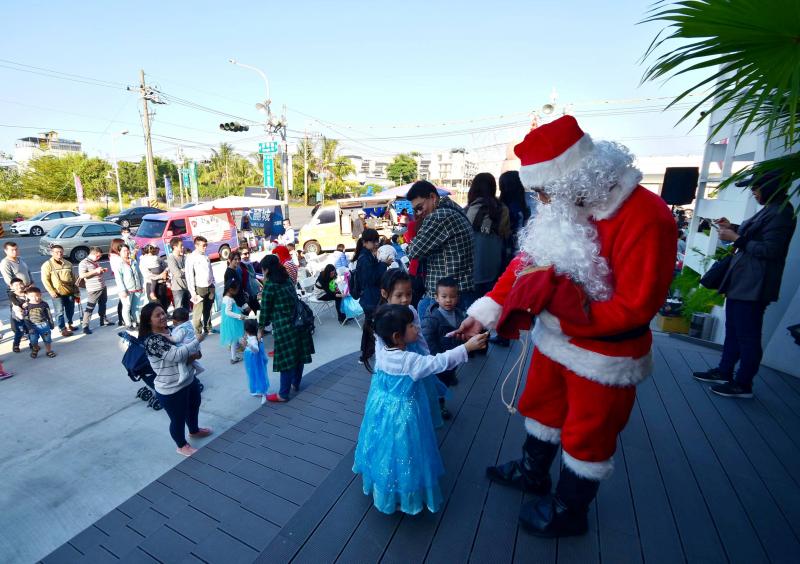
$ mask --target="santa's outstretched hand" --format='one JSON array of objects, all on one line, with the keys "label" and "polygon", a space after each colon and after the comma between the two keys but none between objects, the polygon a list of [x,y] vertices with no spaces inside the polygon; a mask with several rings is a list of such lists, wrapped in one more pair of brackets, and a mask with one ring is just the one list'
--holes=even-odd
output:
[{"label": "santa's outstretched hand", "polygon": [[455,337],[464,341],[468,340],[472,337],[486,331],[483,325],[476,319],[472,317],[467,317],[457,329],[446,336]]}]

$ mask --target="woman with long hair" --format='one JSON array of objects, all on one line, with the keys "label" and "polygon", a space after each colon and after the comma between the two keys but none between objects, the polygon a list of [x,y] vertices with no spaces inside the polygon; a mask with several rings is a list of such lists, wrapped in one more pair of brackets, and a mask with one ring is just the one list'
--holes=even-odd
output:
[{"label": "woman with long hair", "polygon": [[468,194],[466,214],[473,228],[474,256],[473,278],[477,295],[482,296],[491,289],[502,271],[504,248],[511,234],[509,214],[508,208],[496,198],[496,184],[494,176],[489,173],[479,173],[473,179]]},{"label": "woman with long hair", "polygon": [[298,297],[293,283],[277,255],[271,254],[264,257],[261,262],[264,278],[259,317],[259,331],[262,336],[266,325],[272,324],[272,332],[274,339],[273,371],[280,371],[280,388],[278,393],[268,395],[267,400],[274,402],[287,402],[291,391],[298,393],[305,364],[311,362],[311,356],[315,351],[311,332],[294,326],[295,309]]},{"label": "woman with long hair", "polygon": [[122,314],[125,325],[132,329],[134,328],[134,324],[137,320],[143,299],[142,295],[143,289],[142,276],[136,260],[131,255],[130,249],[126,244],[120,248],[120,261],[118,269],[118,281],[119,285],[118,290],[119,299],[122,304]]},{"label": "woman with long hair", "polygon": [[380,289],[381,278],[388,268],[388,264],[379,262],[376,255],[380,242],[380,236],[376,230],[368,228],[364,230],[357,242],[354,254],[356,264],[355,273],[358,300],[365,315],[364,331],[362,332],[361,351],[359,362],[363,364],[369,360],[366,355],[371,347],[370,339],[372,316],[377,306],[381,296]]},{"label": "woman with long hair", "polygon": [[[115,281],[116,292],[119,294],[120,284],[118,276],[119,266],[121,261],[119,252],[121,247],[126,246],[124,239],[120,238],[116,238],[111,241],[108,255],[110,268]],[[118,321],[118,325],[122,326],[125,324],[122,313],[122,300],[119,299],[117,309]]]},{"label": "woman with long hair", "polygon": [[327,264],[319,275],[314,286],[323,293],[317,298],[322,301],[335,301],[335,304],[339,322],[342,323],[346,320],[346,316],[341,311],[342,295],[337,285],[337,274],[336,267],[332,264]]},{"label": "woman with long hair", "polygon": [[510,226],[512,234],[511,244],[508,246],[507,261],[511,259],[518,249],[517,236],[518,232],[524,227],[531,215],[531,210],[528,204],[524,188],[521,182],[518,171],[505,171],[499,178],[499,189],[500,193],[499,200],[508,207],[509,212]]},{"label": "woman with long hair", "polygon": [[188,427],[190,438],[200,438],[208,436],[213,432],[210,428],[202,428],[198,426],[198,417],[201,400],[200,384],[195,377],[195,369],[193,361],[199,358],[200,344],[205,337],[202,333],[184,345],[174,344],[170,338],[170,332],[167,326],[168,318],[165,309],[157,302],[150,302],[142,308],[139,320],[139,331],[138,336],[146,351],[150,365],[155,373],[154,386],[159,401],[170,420],[170,435],[176,444],[178,453],[188,457],[198,451],[188,443],[185,436],[185,427]]}]

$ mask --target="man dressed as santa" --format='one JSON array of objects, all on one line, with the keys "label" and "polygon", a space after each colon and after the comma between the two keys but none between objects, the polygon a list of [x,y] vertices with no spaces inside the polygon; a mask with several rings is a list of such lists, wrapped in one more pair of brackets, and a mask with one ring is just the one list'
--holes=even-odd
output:
[{"label": "man dressed as santa", "polygon": [[[677,230],[671,212],[659,197],[639,185],[642,175],[634,166],[631,154],[620,144],[593,140],[581,130],[573,116],[565,116],[531,131],[514,150],[521,161],[520,177],[526,188],[536,192],[542,204],[520,238],[521,251],[498,281],[492,291],[472,305],[458,333],[465,338],[487,328],[496,329],[501,336],[516,337],[536,319],[532,336],[535,347],[525,386],[517,406],[527,429],[522,458],[486,469],[490,479],[536,495],[535,500],[522,506],[519,522],[533,534],[549,537],[585,534],[588,528],[587,513],[601,480],[611,475],[617,436],[626,424],[635,399],[635,386],[650,374],[652,367],[650,321],[662,305],[671,282],[677,243]],[[554,493],[548,471],[561,445],[562,467]]]}]

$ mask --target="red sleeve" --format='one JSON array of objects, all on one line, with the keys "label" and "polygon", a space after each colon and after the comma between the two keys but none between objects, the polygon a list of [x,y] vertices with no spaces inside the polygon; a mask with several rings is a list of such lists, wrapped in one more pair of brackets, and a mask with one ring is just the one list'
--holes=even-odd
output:
[{"label": "red sleeve", "polygon": [[526,262],[522,254],[518,254],[509,264],[492,289],[492,290],[485,295],[500,305],[503,305],[508,295],[511,291],[516,281],[519,272],[525,267]]},{"label": "red sleeve", "polygon": [[644,325],[648,325],[666,298],[672,278],[677,246],[676,222],[668,215],[654,213],[647,218],[643,214],[621,228],[609,253],[609,264],[613,277],[613,296],[607,301],[592,301],[589,305],[589,324],[582,325],[560,318],[562,332],[573,337],[592,337],[612,335],[628,331]]}]

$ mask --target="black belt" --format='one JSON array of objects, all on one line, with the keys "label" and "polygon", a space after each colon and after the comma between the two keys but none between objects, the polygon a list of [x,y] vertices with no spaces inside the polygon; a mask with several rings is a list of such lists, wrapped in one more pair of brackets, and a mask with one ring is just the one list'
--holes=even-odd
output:
[{"label": "black belt", "polygon": [[606,342],[620,342],[641,337],[647,333],[649,329],[649,325],[643,325],[628,331],[612,335],[605,336],[591,337],[591,339]]}]

